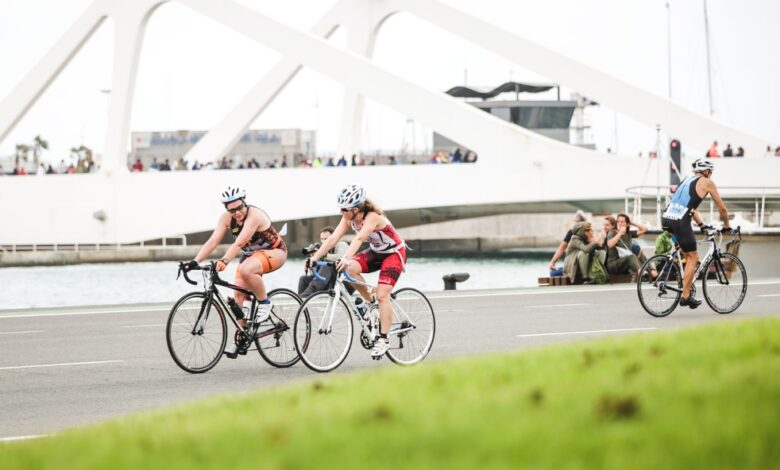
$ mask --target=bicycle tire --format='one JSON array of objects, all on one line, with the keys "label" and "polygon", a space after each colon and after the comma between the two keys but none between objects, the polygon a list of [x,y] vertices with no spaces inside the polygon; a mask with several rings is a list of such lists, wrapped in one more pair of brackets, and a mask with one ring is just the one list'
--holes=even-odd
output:
[{"label": "bicycle tire", "polygon": [[[225,348],[228,334],[225,315],[218,303],[211,299],[207,319],[199,333],[193,333],[201,311],[207,300],[207,295],[202,292],[194,292],[185,295],[176,302],[170,313],[166,326],[166,340],[169,352],[175,363],[182,369],[190,373],[203,373],[213,368],[219,361]],[[192,307],[187,306],[193,299],[197,304]],[[205,336],[206,331],[215,333]],[[194,365],[197,359],[201,360],[197,363],[203,365]],[[183,320],[175,322],[179,317]]]},{"label": "bicycle tire", "polygon": [[[316,372],[328,372],[338,367],[347,357],[351,348],[354,336],[354,326],[352,320],[352,315],[343,298],[335,305],[336,310],[333,314],[333,321],[330,330],[319,331],[319,326],[334,298],[330,292],[325,291],[314,294],[305,300],[297,312],[293,331],[295,347],[303,363],[310,369]],[[337,336],[333,335],[334,331],[338,331]]]},{"label": "bicycle tire", "polygon": [[[669,260],[668,256],[662,255],[655,255],[646,261],[641,268],[637,276],[637,293],[641,305],[647,313],[655,317],[664,317],[669,315],[678,305],[681,295],[683,280],[678,264]],[[650,267],[654,267],[659,275],[655,280],[651,280]],[[678,292],[666,290],[665,285],[673,284]]]},{"label": "bicycle tire", "polygon": [[[720,253],[719,257],[714,257],[709,260],[703,271],[702,280],[703,295],[708,305],[715,311],[720,314],[728,314],[733,312],[741,305],[745,298],[748,284],[748,279],[744,265],[738,257],[730,253]],[[728,291],[735,293],[735,299],[733,304],[722,306],[715,300],[733,296],[724,293]],[[728,263],[724,263],[723,260],[730,261],[734,265],[732,274],[728,275]],[[742,282],[740,287],[735,282],[734,275],[739,275]],[[710,272],[710,268],[714,268],[714,279],[709,279]],[[724,277],[729,281],[728,285],[721,282]],[[734,289],[730,289],[733,285]]]},{"label": "bicycle tire", "polygon": [[403,314],[398,315],[397,308],[403,309],[404,313],[410,317],[416,328],[406,333],[398,334],[389,334],[390,348],[386,354],[393,363],[406,366],[419,363],[427,356],[431,349],[435,336],[436,322],[433,308],[428,298],[419,290],[412,288],[402,288],[392,294],[393,318],[390,333],[396,328],[408,328],[407,320]]},{"label": "bicycle tire", "polygon": [[[295,347],[292,331],[292,324],[299,309],[302,301],[298,295],[289,289],[279,288],[268,293],[268,298],[273,302],[272,312],[269,318],[270,323],[267,327],[261,324],[254,341],[260,355],[271,366],[279,368],[287,368],[298,362],[299,356]],[[275,330],[273,334],[262,336],[263,332]]]}]

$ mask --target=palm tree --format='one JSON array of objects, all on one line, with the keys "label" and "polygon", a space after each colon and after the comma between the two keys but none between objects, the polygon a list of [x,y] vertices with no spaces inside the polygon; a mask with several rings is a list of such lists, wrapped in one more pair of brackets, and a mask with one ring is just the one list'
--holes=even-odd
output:
[{"label": "palm tree", "polygon": [[33,152],[35,168],[37,168],[39,164],[39,157],[42,150],[48,150],[49,146],[48,142],[42,138],[38,134],[34,139],[32,148]]}]

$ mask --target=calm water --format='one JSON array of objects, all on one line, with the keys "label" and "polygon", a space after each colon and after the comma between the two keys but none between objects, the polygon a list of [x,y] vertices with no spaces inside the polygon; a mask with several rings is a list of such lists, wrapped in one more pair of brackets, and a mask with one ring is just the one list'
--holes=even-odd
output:
[{"label": "calm water", "polygon": [[[159,302],[172,302],[193,288],[182,279],[176,280],[177,265],[173,262],[149,262],[141,263],[88,264],[48,267],[0,268],[0,309],[136,303]],[[497,257],[449,258],[412,258],[398,283],[398,287],[411,286],[426,291],[443,290],[442,275],[457,272],[471,273],[471,279],[458,285],[458,290],[536,286],[537,277],[544,275],[550,254],[527,254],[513,254]],[[268,289],[284,287],[296,290],[299,276],[303,274],[303,260],[292,258],[279,270],[265,277]],[[225,279],[233,280],[236,263],[232,263],[226,272]],[[366,276],[370,283],[376,282],[377,273]],[[192,277],[196,279],[199,273],[194,273]]]}]

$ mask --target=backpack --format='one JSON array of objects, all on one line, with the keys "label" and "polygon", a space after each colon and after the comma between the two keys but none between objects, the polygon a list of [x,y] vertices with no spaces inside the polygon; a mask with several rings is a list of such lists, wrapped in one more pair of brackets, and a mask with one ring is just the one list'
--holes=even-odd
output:
[{"label": "backpack", "polygon": [[589,277],[593,283],[598,284],[605,284],[609,282],[609,276],[607,271],[599,256],[597,256],[594,252],[589,269]]}]

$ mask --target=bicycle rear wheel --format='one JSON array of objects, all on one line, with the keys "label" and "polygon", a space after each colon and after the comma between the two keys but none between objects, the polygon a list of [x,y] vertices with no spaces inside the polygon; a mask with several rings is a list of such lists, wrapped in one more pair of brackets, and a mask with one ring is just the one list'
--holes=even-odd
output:
[{"label": "bicycle rear wheel", "polygon": [[293,333],[295,341],[295,347],[305,365],[316,372],[328,372],[338,367],[346,358],[352,345],[354,329],[350,311],[343,298],[336,302],[334,297],[328,292],[319,292],[309,297],[300,307],[296,316]]},{"label": "bicycle rear wheel", "polygon": [[434,340],[436,323],[433,309],[427,297],[421,292],[413,288],[403,288],[392,294],[393,320],[389,334],[390,348],[387,352],[388,358],[393,362],[400,365],[411,365],[421,362],[430,351]]},{"label": "bicycle rear wheel", "polygon": [[175,363],[184,370],[190,373],[203,373],[214,367],[221,359],[227,340],[227,327],[224,313],[213,299],[210,301],[204,292],[195,292],[183,296],[174,306],[169,316],[166,328],[166,338],[169,351]]},{"label": "bicycle rear wheel", "polygon": [[302,301],[299,296],[289,289],[276,289],[269,292],[268,297],[271,301],[273,306],[270,318],[261,324],[255,337],[255,342],[257,349],[264,360],[274,367],[285,368],[293,365],[300,359],[295,347],[292,331],[293,323]]},{"label": "bicycle rear wheel", "polygon": [[723,314],[731,313],[737,309],[745,299],[748,281],[744,266],[738,257],[729,253],[720,253],[720,255],[712,258],[705,267],[702,281],[704,298],[709,306],[718,313]]},{"label": "bicycle rear wheel", "polygon": [[[639,271],[637,278],[637,290],[640,303],[647,313],[656,317],[663,317],[669,315],[677,306],[681,295],[683,280],[678,264],[669,260],[668,256],[656,255],[647,260]],[[658,276],[653,280],[651,273],[655,269]]]}]

